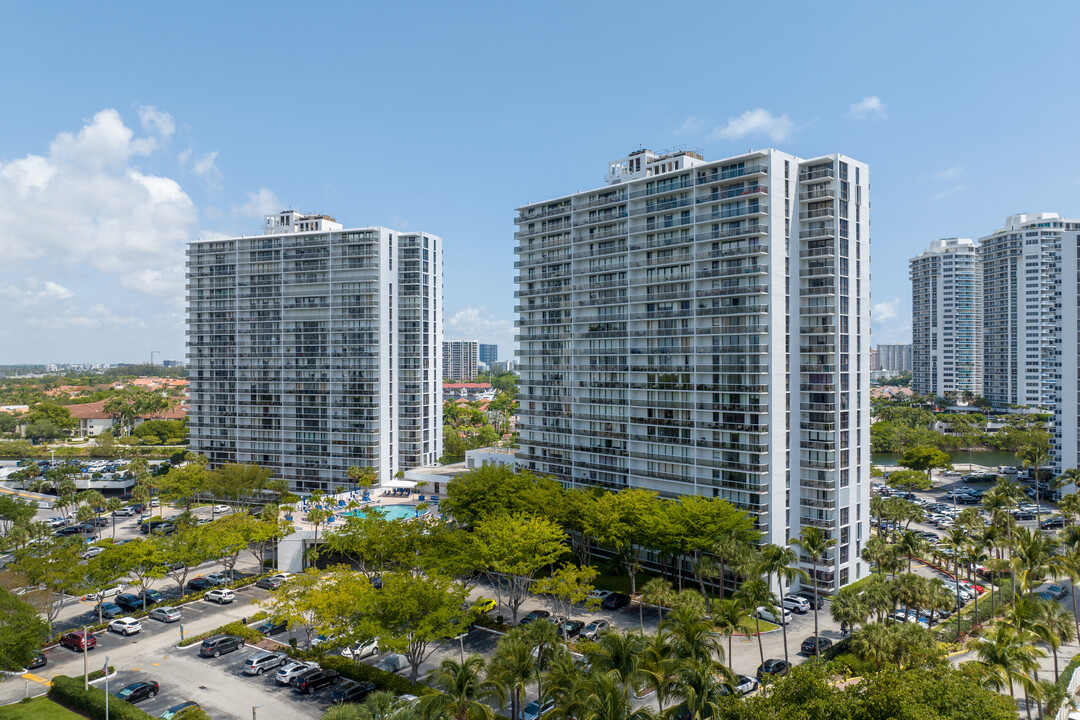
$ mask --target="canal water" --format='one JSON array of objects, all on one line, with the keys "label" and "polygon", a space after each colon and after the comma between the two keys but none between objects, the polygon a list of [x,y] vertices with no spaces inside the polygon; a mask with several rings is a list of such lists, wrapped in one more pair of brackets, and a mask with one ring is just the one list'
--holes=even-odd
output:
[{"label": "canal water", "polygon": [[[967,469],[969,462],[974,464],[992,468],[999,466],[1014,466],[1019,467],[1023,464],[1016,457],[1014,453],[993,451],[989,452],[976,452],[971,453],[963,452],[950,453],[954,469],[959,470]],[[893,466],[898,465],[899,454],[890,453],[874,453],[871,457],[872,464],[880,466]]]}]

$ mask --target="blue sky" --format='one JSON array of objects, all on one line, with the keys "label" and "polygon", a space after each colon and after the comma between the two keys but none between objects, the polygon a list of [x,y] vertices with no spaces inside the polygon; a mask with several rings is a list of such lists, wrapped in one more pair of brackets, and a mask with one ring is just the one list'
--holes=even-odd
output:
[{"label": "blue sky", "polygon": [[433,232],[445,238],[446,337],[498,342],[503,358],[513,350],[513,209],[521,204],[600,185],[608,162],[640,146],[660,149],[683,143],[701,148],[709,160],[771,145],[805,157],[838,151],[871,164],[873,342],[910,341],[908,259],[938,237],[988,235],[1011,213],[1047,211],[1080,216],[1078,5],[1064,2],[1019,8],[1015,3],[433,3],[66,3],[8,3],[0,63],[5,95],[0,118],[0,362],[129,362],[184,357],[183,246],[197,235],[257,233],[261,214],[286,207],[334,214],[345,226],[380,225]]}]

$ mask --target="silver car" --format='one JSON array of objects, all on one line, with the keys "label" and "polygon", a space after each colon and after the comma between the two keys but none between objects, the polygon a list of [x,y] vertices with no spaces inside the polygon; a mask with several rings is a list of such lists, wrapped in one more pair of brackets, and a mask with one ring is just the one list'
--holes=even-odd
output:
[{"label": "silver car", "polygon": [[250,675],[260,675],[268,670],[277,668],[289,661],[288,656],[282,653],[264,652],[266,651],[251,655],[244,662],[243,673]]},{"label": "silver car", "polygon": [[181,617],[181,613],[179,609],[171,606],[153,608],[148,614],[148,617],[165,623],[170,623],[178,621]]},{"label": "silver car", "polygon": [[280,668],[276,674],[275,679],[278,684],[290,685],[295,678],[308,671],[320,667],[315,663],[293,662]]}]

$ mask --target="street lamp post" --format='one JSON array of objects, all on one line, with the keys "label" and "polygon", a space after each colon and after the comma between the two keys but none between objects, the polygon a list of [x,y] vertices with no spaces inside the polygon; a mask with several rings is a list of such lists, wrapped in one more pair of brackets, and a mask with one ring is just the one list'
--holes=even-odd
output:
[{"label": "street lamp post", "polygon": [[82,639],[83,643],[84,671],[84,691],[88,690],[88,646],[87,627],[83,626],[83,635]]}]

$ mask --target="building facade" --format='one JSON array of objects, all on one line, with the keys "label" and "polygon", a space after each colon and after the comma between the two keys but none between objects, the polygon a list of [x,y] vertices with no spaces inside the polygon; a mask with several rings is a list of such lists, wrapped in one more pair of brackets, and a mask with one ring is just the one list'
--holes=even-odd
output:
[{"label": "building facade", "polygon": [[[807,525],[824,529],[838,543],[826,556],[816,582],[827,593],[866,574],[860,555],[869,525],[869,167],[839,154],[806,160],[772,149],[710,163],[689,150],[659,155],[645,149],[609,164],[606,186],[520,207],[517,219],[519,324],[521,464],[575,486],[652,488],[668,498],[690,493],[723,498],[751,514],[765,541],[783,544]],[[814,572],[809,558],[801,557],[803,569]]]},{"label": "building facade", "polygon": [[897,371],[912,371],[913,366],[912,349],[912,344],[879,344],[877,347],[878,361],[879,369],[885,369]]},{"label": "building facade", "polygon": [[1054,424],[1051,430],[1051,460],[1057,473],[1066,469],[1080,467],[1080,378],[1080,287],[1080,223],[1069,223],[1070,230],[1062,233],[1057,265],[1059,271],[1056,292],[1058,322],[1054,332]]},{"label": "building facade", "polygon": [[475,379],[478,371],[477,365],[479,358],[479,343],[475,341],[444,341],[442,345],[443,359],[443,375],[445,379],[461,381],[471,381]]},{"label": "building facade", "polygon": [[487,344],[481,343],[479,345],[478,356],[479,362],[486,363],[489,367],[494,363],[498,361],[498,344]]},{"label": "building facade", "polygon": [[[912,315],[913,343],[911,347],[913,359],[912,387],[917,393],[942,397],[947,392],[970,393],[981,397],[983,390],[983,335],[982,272],[977,248],[971,239],[948,238],[933,241],[929,249],[910,260],[910,275],[912,283]],[[882,368],[895,369],[882,359]],[[879,346],[879,352],[884,356],[883,348],[897,346]]]},{"label": "building facade", "polygon": [[227,463],[254,463],[270,469],[300,493],[345,485],[349,466],[375,467],[383,480],[401,470],[432,464],[442,455],[440,371],[442,363],[442,239],[426,233],[402,233],[380,227],[345,229],[331,218],[288,211],[266,218],[263,235],[196,241],[188,247],[188,351],[190,375],[189,449],[207,456],[214,467]]}]

